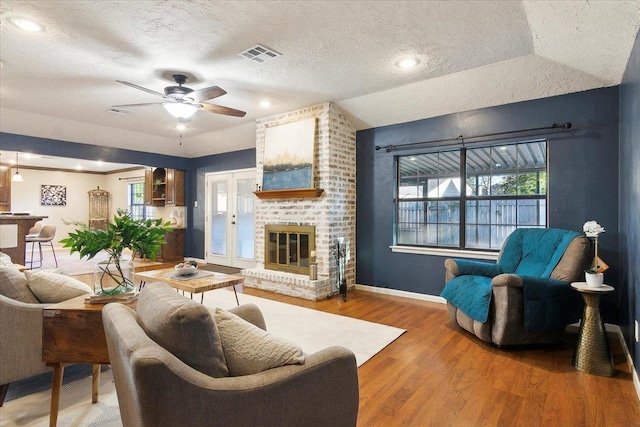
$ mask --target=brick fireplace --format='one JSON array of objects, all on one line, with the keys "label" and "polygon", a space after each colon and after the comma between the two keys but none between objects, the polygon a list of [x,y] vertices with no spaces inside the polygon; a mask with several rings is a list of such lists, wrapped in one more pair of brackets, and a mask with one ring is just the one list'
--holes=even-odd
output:
[{"label": "brick fireplace", "polygon": [[[333,103],[324,103],[299,110],[262,119],[256,123],[256,148],[257,184],[262,182],[265,130],[269,127],[311,118],[316,118],[313,184],[315,188],[325,190],[320,196],[256,199],[255,211],[256,253],[257,268],[243,270],[245,286],[257,288],[311,300],[324,299],[336,290],[338,271],[336,259],[332,254],[331,247],[340,240],[347,249],[347,261],[344,265],[344,278],[349,289],[355,285],[355,226],[356,176],[355,129]],[[308,273],[280,271],[265,268],[266,249],[269,237],[265,232],[265,225],[298,226],[315,226],[315,250],[317,265],[317,280],[310,280]]]}]

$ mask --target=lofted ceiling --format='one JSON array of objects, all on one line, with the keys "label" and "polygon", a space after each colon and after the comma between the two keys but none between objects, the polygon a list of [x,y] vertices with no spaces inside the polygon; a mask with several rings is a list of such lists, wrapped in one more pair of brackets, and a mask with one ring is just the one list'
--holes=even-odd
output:
[{"label": "lofted ceiling", "polygon": [[[327,101],[335,102],[358,130],[509,103],[620,84],[640,25],[640,1],[164,1],[1,1],[0,6],[0,131],[19,134],[188,157],[195,157],[255,147],[255,120]],[[228,93],[210,102],[248,112],[243,119],[198,111],[183,131],[176,130],[177,121],[158,105],[130,109],[132,114],[110,113],[112,105],[163,101],[158,97],[115,82],[121,79],[162,93],[176,71],[190,77],[186,85],[194,89],[217,85]],[[260,64],[238,55],[258,43],[282,55]],[[25,33],[8,22],[14,16],[36,20],[46,28],[42,33]],[[411,70],[401,70],[394,64],[406,56],[416,56],[420,62]],[[265,98],[273,104],[266,109],[258,104]]]}]

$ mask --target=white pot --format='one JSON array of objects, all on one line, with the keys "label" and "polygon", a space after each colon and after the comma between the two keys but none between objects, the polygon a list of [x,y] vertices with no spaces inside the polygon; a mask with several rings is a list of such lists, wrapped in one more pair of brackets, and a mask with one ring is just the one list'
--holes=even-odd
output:
[{"label": "white pot", "polygon": [[593,273],[585,272],[585,277],[587,285],[591,287],[600,287],[603,285],[604,275],[603,273]]}]

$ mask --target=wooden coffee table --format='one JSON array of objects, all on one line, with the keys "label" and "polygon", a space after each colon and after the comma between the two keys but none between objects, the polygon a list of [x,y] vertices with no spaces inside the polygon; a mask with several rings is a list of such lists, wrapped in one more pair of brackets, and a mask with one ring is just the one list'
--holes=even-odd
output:
[{"label": "wooden coffee table", "polygon": [[[97,403],[100,369],[100,364],[110,364],[102,318],[102,310],[105,304],[85,304],[85,297],[81,296],[67,301],[49,306],[43,310],[43,361],[53,368],[53,373],[50,418],[50,426],[56,426],[58,414],[61,389],[65,363],[93,364],[92,397],[92,403]],[[136,307],[136,300],[125,305],[132,308]]]},{"label": "wooden coffee table", "polygon": [[235,286],[239,284],[243,284],[244,280],[243,276],[237,276],[214,272],[198,270],[194,275],[190,276],[180,277],[176,276],[174,268],[167,268],[135,273],[135,278],[141,281],[141,288],[146,282],[157,281],[162,281],[177,289],[192,294],[201,293],[201,304],[203,301],[204,292],[231,286],[234,292],[238,306],[239,302]]}]

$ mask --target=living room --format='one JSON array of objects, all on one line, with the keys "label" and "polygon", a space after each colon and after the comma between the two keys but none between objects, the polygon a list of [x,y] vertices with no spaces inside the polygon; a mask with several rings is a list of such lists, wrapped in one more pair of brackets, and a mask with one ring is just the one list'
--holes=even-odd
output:
[{"label": "living room", "polygon": [[[640,162],[638,111],[640,95],[640,42],[638,38],[638,2],[615,2],[624,12],[613,13],[606,5],[571,2],[567,7],[579,17],[605,15],[605,22],[625,22],[633,36],[624,38],[623,63],[612,81],[566,65],[557,57],[550,59],[536,53],[480,66],[470,65],[448,77],[402,77],[379,89],[310,102],[278,110],[260,110],[234,134],[225,116],[225,129],[205,135],[180,134],[173,129],[147,134],[142,124],[152,121],[142,109],[129,116],[140,120],[137,125],[118,129],[114,114],[101,125],[65,117],[63,110],[50,117],[40,109],[5,103],[5,91],[28,70],[11,70],[12,58],[2,41],[3,98],[0,143],[2,150],[72,158],[101,159],[111,162],[180,169],[185,171],[185,256],[204,260],[207,236],[204,201],[207,197],[205,185],[207,173],[259,168],[256,140],[256,122],[329,102],[346,116],[355,130],[356,177],[354,258],[350,287],[384,298],[408,297],[421,303],[443,302],[439,296],[445,284],[444,254],[397,243],[395,231],[396,157],[424,153],[429,141],[449,140],[454,145],[460,135],[472,146],[474,136],[546,128],[554,124],[572,123],[570,129],[551,129],[507,134],[508,142],[546,139],[548,156],[547,227],[582,231],[582,224],[594,218],[608,230],[600,238],[600,257],[609,264],[605,279],[616,291],[602,298],[601,309],[606,323],[619,327],[635,367],[630,379],[637,393],[640,346],[635,338],[640,311],[639,285],[640,269],[640,244],[636,213],[640,206],[640,173],[635,166]],[[102,78],[96,93],[109,99],[101,108],[105,111],[117,103],[146,101],[136,98],[135,90],[114,82],[124,79],[158,91],[167,80],[142,76],[157,70],[147,69],[132,77],[125,72]],[[536,35],[541,37],[534,27],[536,13],[547,13],[559,20],[558,15],[546,9],[536,10],[530,2],[515,2]],[[20,2],[2,2],[2,16],[19,11],[26,15],[46,16],[50,9],[20,9]],[[362,15],[375,23],[374,3],[364,2]],[[18,38],[3,20],[3,40]],[[594,37],[604,38],[616,25],[596,29]],[[248,38],[270,45],[275,41],[264,40],[262,32]],[[224,98],[223,104],[249,110],[243,105]],[[205,79],[193,88],[226,81]],[[38,86],[62,84],[48,79],[38,80]],[[37,95],[25,91],[23,97],[37,104]],[[366,105],[377,106],[376,114],[385,118],[376,120]],[[411,5],[403,3],[398,9],[410,15]],[[73,178],[66,178],[67,191],[73,191]],[[501,37],[515,44],[522,42],[518,37]],[[584,62],[601,64],[601,57],[588,59]],[[90,137],[79,133],[84,127],[91,128]],[[323,50],[325,61],[338,60]],[[553,45],[558,50],[563,38],[558,36]],[[553,9],[562,2],[543,2]],[[105,93],[122,86],[116,96]],[[387,100],[388,107],[380,108],[379,99]],[[528,71],[514,73],[519,64]],[[232,95],[229,84],[219,83]],[[193,124],[198,126],[204,118],[198,117]],[[76,17],[70,12],[68,26]],[[304,38],[312,46],[315,38]],[[346,302],[355,306],[357,298]],[[420,145],[398,148],[411,143]],[[464,344],[475,345],[469,338]]]}]

